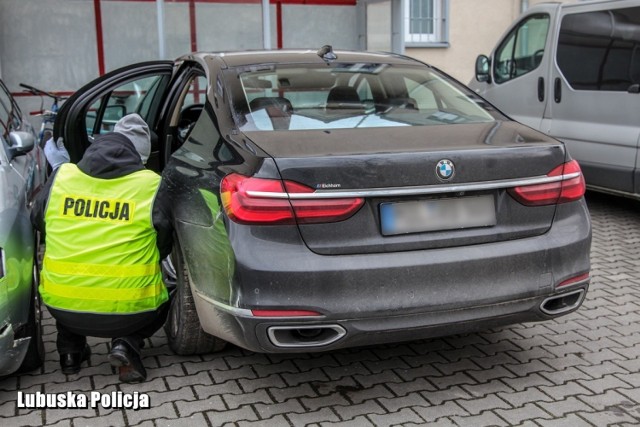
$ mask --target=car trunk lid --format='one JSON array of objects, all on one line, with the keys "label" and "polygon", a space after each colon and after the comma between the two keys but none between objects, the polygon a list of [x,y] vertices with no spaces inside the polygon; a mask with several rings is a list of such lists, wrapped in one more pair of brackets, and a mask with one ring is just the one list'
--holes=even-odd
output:
[{"label": "car trunk lid", "polygon": [[[532,207],[523,206],[508,194],[507,189],[527,180],[543,177],[565,161],[565,149],[561,143],[515,122],[496,121],[488,123],[365,129],[248,132],[247,137],[274,158],[282,179],[303,184],[316,190],[313,197],[365,197],[364,206],[352,217],[338,222],[298,225],[301,235],[310,250],[327,255],[389,252],[448,247],[522,238],[543,234],[551,225],[555,210],[555,205]],[[451,178],[439,176],[435,167],[442,167],[453,170]],[[451,214],[465,212],[464,218],[450,219]],[[293,198],[309,195],[289,195]],[[404,216],[404,225],[399,224]]]}]

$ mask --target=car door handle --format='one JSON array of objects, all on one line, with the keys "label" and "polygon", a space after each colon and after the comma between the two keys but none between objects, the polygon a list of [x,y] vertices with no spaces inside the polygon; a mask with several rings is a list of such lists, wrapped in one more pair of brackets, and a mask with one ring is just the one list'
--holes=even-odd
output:
[{"label": "car door handle", "polygon": [[538,80],[537,90],[538,100],[541,102],[545,101],[544,100],[544,92],[545,88],[544,79],[543,77],[539,77]]},{"label": "car door handle", "polygon": [[554,82],[554,99],[556,103],[560,103],[562,98],[561,87],[561,81],[559,77],[556,77],[555,81]]}]

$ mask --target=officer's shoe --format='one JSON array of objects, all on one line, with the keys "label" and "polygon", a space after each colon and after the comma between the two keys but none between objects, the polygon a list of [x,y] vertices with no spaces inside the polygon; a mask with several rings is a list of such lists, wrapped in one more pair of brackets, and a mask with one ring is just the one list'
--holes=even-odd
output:
[{"label": "officer's shoe", "polygon": [[91,350],[87,343],[81,352],[77,353],[65,353],[60,355],[60,363],[63,374],[76,374],[81,370],[81,366],[82,362],[86,361],[90,361]]},{"label": "officer's shoe", "polygon": [[136,383],[145,381],[147,377],[146,371],[139,355],[130,345],[123,340],[114,340],[109,356],[109,361],[113,368],[118,368],[120,381],[126,383]]}]

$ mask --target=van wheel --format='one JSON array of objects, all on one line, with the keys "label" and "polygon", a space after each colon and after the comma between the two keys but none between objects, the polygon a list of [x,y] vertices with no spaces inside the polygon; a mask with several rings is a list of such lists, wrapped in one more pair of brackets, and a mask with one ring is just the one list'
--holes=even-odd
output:
[{"label": "van wheel", "polygon": [[31,337],[27,352],[18,372],[28,372],[36,369],[43,365],[45,353],[42,336],[42,317],[41,302],[38,290],[39,280],[39,273],[37,259],[35,255],[33,265],[31,298],[28,321],[25,327],[25,335]]},{"label": "van wheel", "polygon": [[176,280],[176,286],[173,294],[167,321],[164,327],[170,347],[177,355],[189,355],[202,354],[220,351],[226,346],[226,342],[205,332],[202,328],[197,314],[194,300],[192,295],[189,276],[180,247],[176,244],[170,259],[175,268]]}]

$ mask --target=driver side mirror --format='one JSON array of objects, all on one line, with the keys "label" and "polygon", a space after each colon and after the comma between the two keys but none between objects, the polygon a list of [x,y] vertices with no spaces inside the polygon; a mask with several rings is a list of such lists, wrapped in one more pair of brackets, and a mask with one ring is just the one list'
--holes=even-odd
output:
[{"label": "driver side mirror", "polygon": [[10,161],[17,157],[24,155],[31,151],[35,145],[35,139],[33,135],[28,132],[18,131],[14,131],[9,133],[9,146],[7,151],[7,155]]},{"label": "driver side mirror", "polygon": [[482,82],[491,83],[490,68],[490,59],[485,55],[479,55],[476,60],[475,65],[475,77],[477,81]]}]

